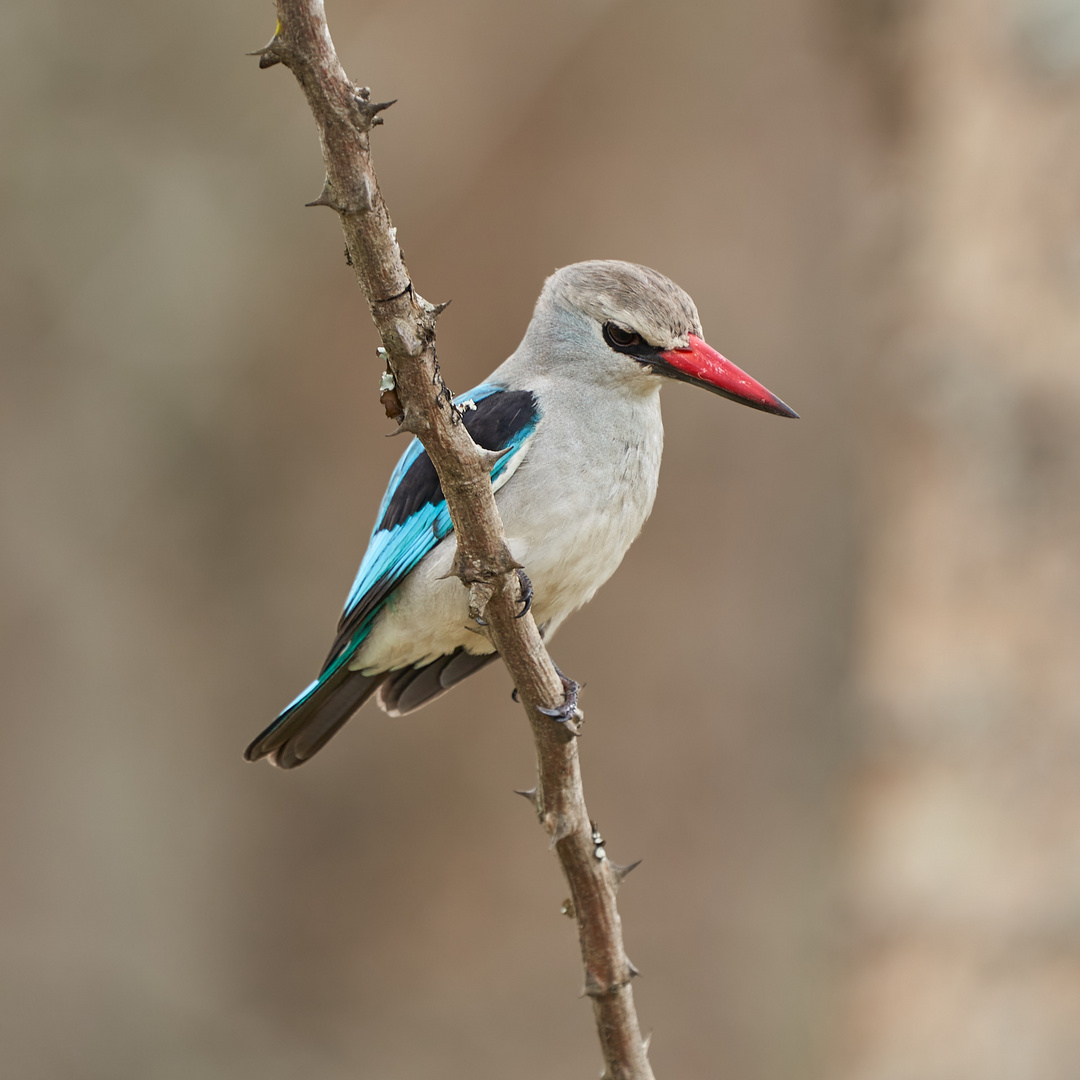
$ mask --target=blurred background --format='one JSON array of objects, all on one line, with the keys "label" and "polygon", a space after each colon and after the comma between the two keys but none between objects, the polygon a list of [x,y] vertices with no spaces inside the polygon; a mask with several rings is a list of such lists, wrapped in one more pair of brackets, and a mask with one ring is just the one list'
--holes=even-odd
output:
[{"label": "blurred background", "polygon": [[[517,345],[545,275],[579,258],[618,257],[658,267],[695,296],[709,340],[801,412],[787,423],[675,384],[664,393],[667,453],[654,516],[611,584],[554,639],[554,659],[586,684],[583,761],[589,805],[617,862],[645,859],[619,897],[657,1076],[751,1080],[1076,1080],[1080,1051],[1080,8],[1079,0],[691,0],[405,1],[330,4],[331,27],[348,73],[397,103],[373,138],[376,167],[419,291],[454,303],[439,323],[439,356],[455,392],[474,385]],[[560,872],[527,803],[511,794],[535,775],[528,729],[496,667],[416,716],[396,722],[368,708],[314,762],[290,774],[242,763],[241,750],[319,667],[400,445],[377,403],[376,341],[332,212],[304,209],[323,183],[315,130],[291,75],[244,57],[274,31],[269,0],[6,4],[0,47],[0,445],[4,752],[0,758],[0,1021],[5,1075],[26,1080],[595,1077],[601,1067]]]}]

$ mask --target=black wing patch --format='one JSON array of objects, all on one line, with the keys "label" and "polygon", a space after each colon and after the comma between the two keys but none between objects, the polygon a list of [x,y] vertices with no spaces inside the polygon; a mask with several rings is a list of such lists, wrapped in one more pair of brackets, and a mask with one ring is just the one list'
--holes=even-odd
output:
[{"label": "black wing patch", "polygon": [[[522,429],[535,423],[538,411],[535,395],[529,390],[505,390],[477,400],[475,408],[464,412],[464,424],[474,441],[484,449],[497,450],[505,448]],[[406,521],[424,505],[442,502],[443,495],[436,471],[424,451],[402,477],[377,528],[389,529]]]}]

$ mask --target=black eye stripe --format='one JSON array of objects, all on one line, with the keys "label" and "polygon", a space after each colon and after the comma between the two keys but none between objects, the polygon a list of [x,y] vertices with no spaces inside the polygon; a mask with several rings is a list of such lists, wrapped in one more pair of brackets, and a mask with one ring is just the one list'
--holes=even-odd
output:
[{"label": "black eye stripe", "polygon": [[603,325],[602,332],[605,342],[615,351],[641,359],[657,356],[661,350],[649,344],[636,332],[609,321]]}]

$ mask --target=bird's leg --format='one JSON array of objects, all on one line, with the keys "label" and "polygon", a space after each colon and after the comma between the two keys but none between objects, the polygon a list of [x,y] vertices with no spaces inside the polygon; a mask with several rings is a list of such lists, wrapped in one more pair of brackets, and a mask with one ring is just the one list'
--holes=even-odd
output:
[{"label": "bird's leg", "polygon": [[531,608],[533,599],[533,588],[530,580],[528,576],[522,568],[518,568],[517,573],[520,590],[520,601],[523,609],[514,617],[519,619],[525,616]]},{"label": "bird's leg", "polygon": [[[549,709],[537,706],[539,712],[567,725],[568,730],[575,736],[581,735],[580,729],[583,724],[584,716],[577,703],[581,685],[574,680],[568,677],[555,665],[555,669],[563,683],[565,697],[562,705],[555,709]],[[516,686],[512,691],[512,701],[521,702]]]},{"label": "bird's leg", "polygon": [[559,707],[552,709],[537,706],[537,711],[563,724],[567,724],[567,729],[574,735],[580,735],[580,725],[584,718],[582,713],[578,706],[578,696],[582,686],[575,680],[568,677],[556,666],[556,670],[562,682],[564,690],[564,701]]},{"label": "bird's leg", "polygon": [[[531,609],[533,597],[533,588],[530,580],[523,569],[517,567],[520,593],[519,601],[522,605],[522,609],[515,615],[516,620],[522,618]],[[477,612],[473,617],[478,627],[486,627],[489,623]]]}]

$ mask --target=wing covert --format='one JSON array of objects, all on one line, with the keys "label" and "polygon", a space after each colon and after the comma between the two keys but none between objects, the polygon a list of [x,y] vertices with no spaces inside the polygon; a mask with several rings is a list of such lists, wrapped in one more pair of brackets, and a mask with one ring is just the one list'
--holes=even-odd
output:
[{"label": "wing covert", "polygon": [[[337,635],[323,668],[324,673],[363,642],[373,622],[392,592],[431,549],[454,529],[436,472],[419,440],[413,439],[395,468],[382,501],[370,541],[345,604]],[[488,450],[511,450],[497,461],[490,474],[495,491],[506,481],[523,454],[541,416],[533,392],[526,390],[507,390],[486,383],[454,400],[457,405],[466,407],[463,423],[476,443]]]}]

